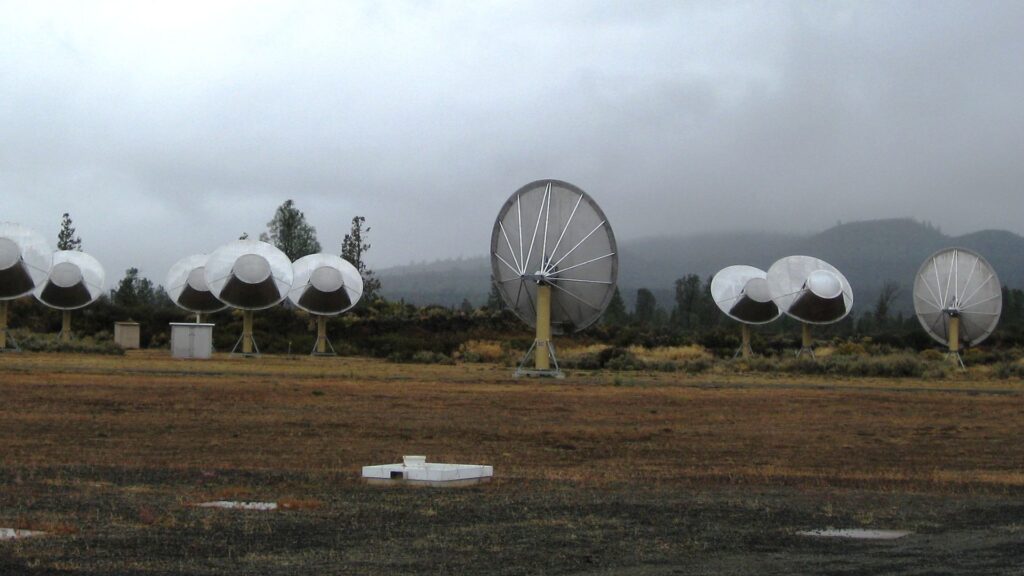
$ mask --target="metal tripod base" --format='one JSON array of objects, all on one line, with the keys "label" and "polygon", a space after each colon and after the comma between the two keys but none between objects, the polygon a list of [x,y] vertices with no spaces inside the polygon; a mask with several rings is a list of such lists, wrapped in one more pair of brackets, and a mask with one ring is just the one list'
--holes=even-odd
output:
[{"label": "metal tripod base", "polygon": [[951,358],[955,359],[955,364],[958,365],[961,371],[966,371],[966,367],[964,362],[962,356],[959,351],[948,351],[944,359],[948,362]]},{"label": "metal tripod base", "polygon": [[525,368],[534,357],[533,354],[536,349],[537,343],[535,339],[524,356],[516,370],[515,377],[527,376],[530,377],[547,377],[560,379],[564,378],[564,374],[559,368],[553,345],[550,341],[546,342],[548,352],[554,366],[554,368],[545,370]]},{"label": "metal tripod base", "polygon": [[244,333],[236,342],[230,353],[230,357],[243,357],[247,358],[260,357],[261,354],[256,343],[255,339],[250,337],[254,352],[237,352],[245,337]]},{"label": "metal tripod base", "polygon": [[813,348],[809,347],[802,347],[796,354],[797,359],[805,354],[807,355],[812,359],[816,359],[815,353]]},{"label": "metal tripod base", "polygon": [[[329,339],[318,337],[310,354],[311,356],[320,357],[324,357],[337,356],[337,354]],[[326,344],[325,348],[329,348],[329,351],[324,351],[322,352],[318,351],[321,341]]]},{"label": "metal tripod base", "polygon": [[0,347],[0,353],[18,353],[22,352],[22,351],[16,340],[13,335],[6,327],[3,331],[7,343],[4,347]]},{"label": "metal tripod base", "polygon": [[732,359],[740,358],[741,356],[745,358],[753,356],[753,352],[751,347],[748,343],[740,346],[735,352]]}]

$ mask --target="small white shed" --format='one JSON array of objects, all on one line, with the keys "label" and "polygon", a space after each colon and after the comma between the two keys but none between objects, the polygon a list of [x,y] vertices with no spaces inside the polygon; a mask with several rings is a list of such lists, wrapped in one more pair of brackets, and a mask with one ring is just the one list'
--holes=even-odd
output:
[{"label": "small white shed", "polygon": [[124,322],[115,322],[114,329],[114,342],[124,349],[140,349],[140,323],[123,321]]}]

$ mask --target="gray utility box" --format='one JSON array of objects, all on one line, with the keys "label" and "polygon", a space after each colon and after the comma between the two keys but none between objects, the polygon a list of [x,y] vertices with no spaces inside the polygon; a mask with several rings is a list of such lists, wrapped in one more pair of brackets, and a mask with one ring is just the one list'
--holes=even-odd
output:
[{"label": "gray utility box", "polygon": [[114,331],[114,342],[124,349],[140,349],[140,325],[136,322],[115,322]]},{"label": "gray utility box", "polygon": [[204,323],[170,323],[171,329],[171,349],[173,358],[207,359],[211,357],[213,349],[213,330],[214,324]]}]

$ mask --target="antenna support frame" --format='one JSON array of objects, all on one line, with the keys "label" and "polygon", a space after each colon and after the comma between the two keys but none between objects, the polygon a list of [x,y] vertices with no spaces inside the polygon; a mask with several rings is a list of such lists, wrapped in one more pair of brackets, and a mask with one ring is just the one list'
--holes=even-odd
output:
[{"label": "antenna support frame", "polygon": [[[261,354],[253,336],[253,310],[243,310],[243,329],[242,334],[231,351],[231,356],[254,357],[259,357]],[[242,352],[236,352],[241,344]]]}]

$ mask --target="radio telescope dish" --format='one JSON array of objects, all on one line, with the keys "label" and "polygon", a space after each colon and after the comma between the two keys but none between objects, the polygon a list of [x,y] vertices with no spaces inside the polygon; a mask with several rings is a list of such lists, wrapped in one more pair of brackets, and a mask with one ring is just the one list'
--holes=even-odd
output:
[{"label": "radio telescope dish", "polygon": [[[288,294],[288,299],[298,307],[317,316],[317,339],[312,353],[316,355],[334,355],[334,350],[327,336],[326,317],[339,314],[348,310],[355,306],[361,297],[363,289],[363,280],[358,270],[352,264],[338,256],[327,253],[318,253],[305,256],[292,263],[294,275],[292,287]],[[332,352],[326,351],[329,346]]]},{"label": "radio telescope dish", "polygon": [[281,250],[267,243],[254,240],[237,240],[221,246],[210,255],[205,265],[204,278],[211,293],[218,299],[229,306],[243,310],[243,333],[239,340],[243,355],[251,355],[259,353],[252,336],[253,311],[272,307],[286,298],[293,279],[292,263]]},{"label": "radio telescope dish", "polygon": [[964,367],[960,352],[961,346],[974,346],[986,339],[994,330],[1000,318],[1002,305],[1002,294],[1001,285],[993,268],[980,254],[964,248],[948,248],[935,253],[922,264],[915,279],[913,294],[915,312],[922,326],[931,337],[948,347],[950,354],[955,356],[960,366]]},{"label": "radio telescope dish", "polygon": [[749,325],[770,323],[781,315],[781,311],[772,299],[765,271],[747,265],[733,265],[720,270],[712,280],[710,288],[713,300],[723,313],[742,324],[742,343],[736,354],[747,358],[751,353]]},{"label": "radio telescope dish", "polygon": [[201,314],[213,313],[225,309],[227,305],[215,297],[208,287],[205,276],[205,266],[209,256],[203,254],[198,254],[185,257],[178,261],[169,269],[165,284],[166,290],[169,297],[176,305],[197,315],[197,322],[201,320]]},{"label": "radio telescope dish", "polygon": [[822,260],[813,257],[796,255],[783,258],[775,262],[768,270],[766,276],[773,300],[780,310],[802,323],[802,347],[798,355],[806,352],[814,356],[811,346],[810,325],[822,325],[838,322],[848,315],[852,308],[853,292],[849,282],[839,270]]},{"label": "radio telescope dish", "polygon": [[61,339],[65,341],[71,339],[71,311],[88,306],[102,295],[105,279],[105,272],[99,261],[89,254],[73,250],[52,252],[52,263],[46,281],[36,287],[34,293],[37,299],[47,306],[63,311]]},{"label": "radio telescope dish", "polygon": [[[493,281],[506,304],[523,321],[536,328],[536,338],[531,350],[535,355],[535,371],[524,371],[521,365],[517,373],[559,375],[550,334],[563,334],[582,330],[597,321],[610,302],[615,290],[618,268],[618,253],[614,235],[605,215],[593,199],[578,187],[560,180],[538,180],[522,187],[507,200],[499,212],[492,233],[490,249]],[[556,364],[551,371],[551,360]]]},{"label": "radio telescope dish", "polygon": [[[46,281],[52,262],[52,251],[44,238],[33,230],[20,224],[5,222],[0,224],[0,351],[7,350],[7,302],[32,293],[37,287]],[[12,336],[13,349],[17,351],[18,347]]]}]

